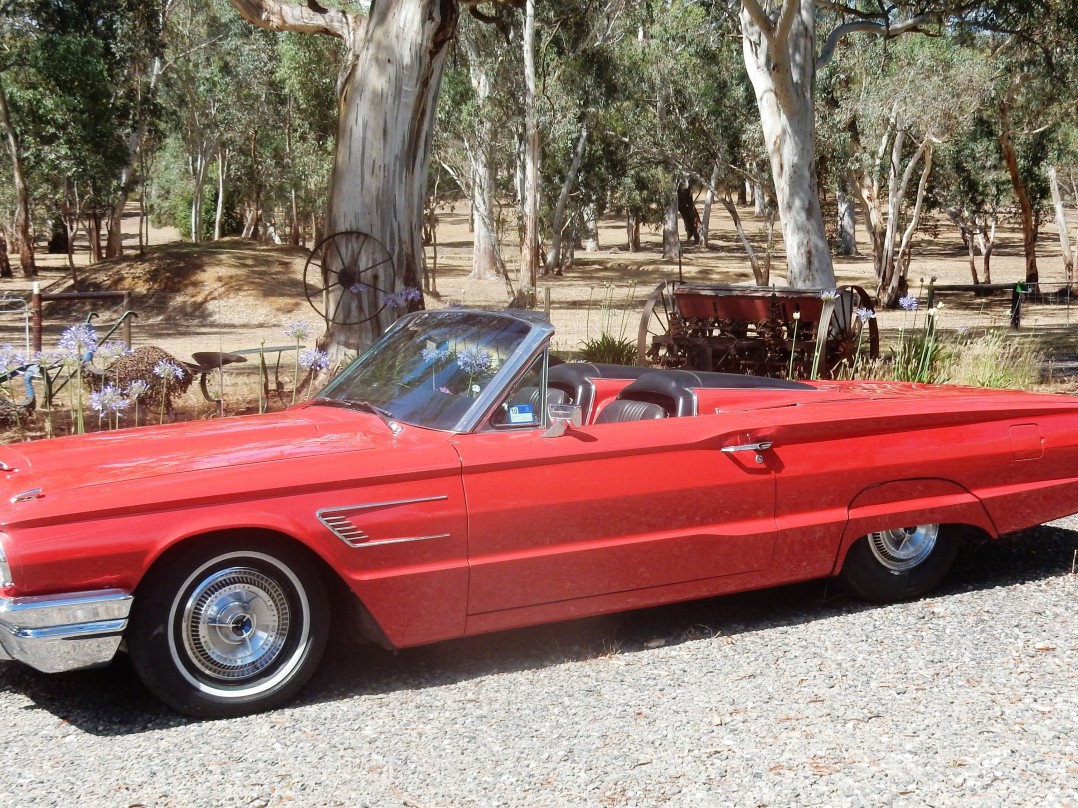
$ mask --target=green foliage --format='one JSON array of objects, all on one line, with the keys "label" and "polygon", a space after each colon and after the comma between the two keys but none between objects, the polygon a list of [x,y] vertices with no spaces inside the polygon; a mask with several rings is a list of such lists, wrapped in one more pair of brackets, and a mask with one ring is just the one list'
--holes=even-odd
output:
[{"label": "green foliage", "polygon": [[948,383],[981,387],[1015,389],[1027,389],[1041,382],[1041,372],[1045,357],[1035,344],[1028,340],[1001,330],[991,330],[979,335],[957,334],[954,339],[946,344],[946,365],[945,372]]},{"label": "green foliage", "polygon": [[19,137],[32,197],[40,215],[61,208],[72,215],[110,207],[120,189],[121,173],[131,158],[127,139],[139,125],[140,111],[152,109],[152,103],[143,100],[137,74],[159,51],[159,14],[156,3],[133,0],[52,0],[8,4],[0,28],[0,66],[9,98],[13,125]]},{"label": "green foliage", "polygon": [[900,332],[898,346],[891,349],[889,358],[878,360],[866,366],[859,376],[866,378],[1005,389],[1028,389],[1041,382],[1044,354],[1031,340],[998,329],[969,334],[966,330],[938,331],[932,324],[908,333]]},{"label": "green foliage", "polygon": [[637,346],[632,340],[617,337],[605,332],[598,337],[584,340],[580,353],[581,361],[624,365],[635,365],[637,357]]}]

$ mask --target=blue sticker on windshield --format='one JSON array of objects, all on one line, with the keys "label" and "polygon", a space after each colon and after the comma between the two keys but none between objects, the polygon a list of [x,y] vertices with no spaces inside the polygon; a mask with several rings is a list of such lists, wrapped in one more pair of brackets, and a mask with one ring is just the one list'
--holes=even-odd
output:
[{"label": "blue sticker on windshield", "polygon": [[517,404],[509,408],[509,424],[531,424],[535,423],[535,417],[533,407],[529,404]]}]

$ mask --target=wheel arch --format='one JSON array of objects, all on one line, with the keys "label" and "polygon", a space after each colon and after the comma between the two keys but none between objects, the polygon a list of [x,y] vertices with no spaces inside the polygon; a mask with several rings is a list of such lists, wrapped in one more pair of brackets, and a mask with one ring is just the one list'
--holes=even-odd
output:
[{"label": "wheel arch", "polygon": [[954,525],[971,529],[983,537],[996,538],[999,532],[981,501],[967,489],[954,481],[942,478],[915,478],[878,483],[865,488],[852,499],[848,507],[847,518],[831,574],[836,575],[841,571],[847,555],[854,543],[871,533],[909,525],[928,524]]},{"label": "wheel arch", "polygon": [[307,543],[283,531],[270,528],[250,526],[208,529],[176,538],[160,550],[148,564],[133,593],[135,608],[139,602],[140,589],[153,579],[155,573],[172,563],[179,563],[185,556],[195,554],[216,544],[234,540],[244,540],[270,551],[275,548],[300,555],[313,565],[326,587],[330,600],[331,614],[337,618],[332,621],[335,631],[347,632],[350,637],[373,642],[388,648],[394,647],[360,598],[325,557]]}]

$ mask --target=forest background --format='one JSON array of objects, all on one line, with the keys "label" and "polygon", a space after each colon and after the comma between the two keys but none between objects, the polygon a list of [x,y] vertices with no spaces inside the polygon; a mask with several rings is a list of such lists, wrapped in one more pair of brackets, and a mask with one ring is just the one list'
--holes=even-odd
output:
[{"label": "forest background", "polygon": [[[781,2],[566,0],[465,3],[407,0],[373,8],[358,2],[290,4],[260,0],[0,0],[0,119],[7,144],[0,155],[0,233],[0,275],[32,277],[41,251],[65,253],[76,278],[75,243],[87,243],[92,261],[123,255],[123,212],[138,203],[140,245],[151,219],[198,243],[237,235],[307,248],[357,221],[385,243],[395,262],[394,292],[415,284],[435,293],[439,214],[465,210],[473,244],[468,280],[504,283],[506,301],[533,302],[540,278],[573,272],[579,252],[598,248],[601,221],[623,223],[622,250],[640,250],[642,231],[662,232],[663,258],[678,259],[686,247],[708,248],[715,215],[726,215],[744,259],[744,280],[825,289],[836,283],[831,259],[869,246],[878,305],[893,306],[910,290],[909,270],[922,235],[952,227],[966,250],[971,281],[1039,282],[1038,245],[1049,222],[1062,264],[1059,287],[1072,287],[1075,251],[1066,216],[1077,201],[1078,9],[1066,0],[892,3],[791,0]],[[412,65],[435,100],[402,123],[390,111],[416,103],[407,90],[392,95],[393,62],[417,42],[435,44]],[[410,164],[389,189],[371,180],[358,156],[412,137]],[[996,235],[1006,227],[1022,234],[1022,277],[992,277]],[[438,22],[409,43],[400,35],[406,13]]]}]

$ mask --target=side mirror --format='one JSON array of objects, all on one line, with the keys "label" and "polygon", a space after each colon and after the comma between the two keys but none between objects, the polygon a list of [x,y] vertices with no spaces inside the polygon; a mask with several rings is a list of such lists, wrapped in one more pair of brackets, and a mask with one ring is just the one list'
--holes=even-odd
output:
[{"label": "side mirror", "polygon": [[571,404],[550,404],[548,410],[551,425],[543,436],[548,437],[558,437],[565,434],[570,428],[577,429],[582,425],[582,410],[579,405]]}]

